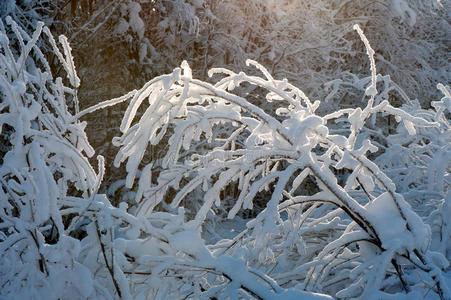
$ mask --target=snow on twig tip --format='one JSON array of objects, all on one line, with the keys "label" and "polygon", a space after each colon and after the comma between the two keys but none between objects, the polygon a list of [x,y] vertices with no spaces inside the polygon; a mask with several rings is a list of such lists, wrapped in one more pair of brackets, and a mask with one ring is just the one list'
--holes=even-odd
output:
[{"label": "snow on twig tip", "polygon": [[366,89],[365,94],[368,96],[373,97],[378,94],[377,93],[376,85],[377,81],[376,72],[376,68],[374,56],[375,53],[366,37],[358,24],[353,25],[353,29],[357,31],[361,39],[364,43],[370,62],[371,74],[371,85]]}]

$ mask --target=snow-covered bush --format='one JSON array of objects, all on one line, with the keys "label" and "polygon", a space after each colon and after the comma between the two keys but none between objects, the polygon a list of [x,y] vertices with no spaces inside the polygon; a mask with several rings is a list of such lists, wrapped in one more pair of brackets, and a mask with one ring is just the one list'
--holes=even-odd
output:
[{"label": "snow-covered bush", "polygon": [[[114,139],[113,143],[121,148],[115,159],[116,166],[126,161],[127,177],[126,186],[133,187],[142,158],[149,144],[156,145],[170,134],[168,150],[161,161],[143,165],[138,181],[137,216],[150,220],[160,214],[158,207],[173,210],[183,204],[189,209],[187,227],[194,232],[202,233],[207,218],[223,204],[225,191],[232,186],[238,191],[228,212],[228,218],[234,218],[241,209],[252,209],[257,196],[268,190],[263,211],[246,224],[246,229],[230,240],[222,240],[209,247],[213,256],[231,255],[245,261],[261,274],[268,274],[285,287],[330,293],[341,298],[357,297],[364,298],[402,297],[402,290],[412,296],[431,286],[442,299],[451,297],[441,272],[450,264],[442,254],[430,250],[431,230],[397,191],[395,185],[370,158],[378,149],[366,133],[365,126],[383,115],[390,115],[403,122],[411,134],[415,128],[439,128],[438,119],[428,120],[391,105],[387,98],[378,99],[377,80],[374,51],[360,29],[355,26],[365,44],[371,67],[371,78],[365,91],[366,107],[347,108],[322,116],[315,113],[321,102],[313,102],[299,89],[284,80],[274,79],[265,68],[254,61],[246,61],[263,73],[263,77],[253,76],[224,69],[211,69],[208,75],[225,74],[214,85],[194,78],[186,61],[171,74],[156,77],[139,90],[96,107],[102,107],[130,100],[121,125],[122,136]],[[279,103],[275,116],[231,92],[245,85],[253,85],[267,90],[266,101]],[[170,247],[189,254],[196,262],[205,250],[184,245],[175,235]],[[157,255],[148,261],[159,262],[158,272],[171,272],[174,263],[165,264]],[[342,134],[331,134],[329,130],[335,120],[347,123]],[[137,111],[144,101],[148,102],[141,117],[134,123]],[[302,184],[308,179],[314,182],[315,188],[306,189]],[[157,162],[163,169],[155,175],[152,171]],[[347,175],[342,183],[336,179],[341,171]],[[187,234],[182,233],[180,240],[196,240]],[[185,260],[186,266],[190,273],[195,266]],[[160,285],[152,289],[164,289],[165,285]],[[212,284],[207,280],[202,287]]]},{"label": "snow-covered bush", "polygon": [[[78,104],[76,91],[80,82],[75,70],[69,46],[65,37],[61,36],[59,40],[64,50],[59,49],[48,28],[39,23],[31,37],[8,16],[5,24],[0,21],[0,128],[2,132],[2,143],[7,146],[2,151],[0,171],[0,263],[2,267],[0,271],[0,295],[20,299],[26,299],[34,295],[50,299],[63,298],[64,296],[84,298],[95,294],[92,280],[93,276],[86,267],[76,261],[81,248],[79,240],[69,236],[64,224],[69,220],[60,212],[61,202],[69,195],[79,195],[88,199],[96,193],[97,176],[86,157],[94,155],[94,151],[88,142],[84,130],[86,123],[78,121],[68,110],[68,103],[77,110]],[[45,55],[36,44],[43,34],[67,75],[67,79],[58,78],[54,79]],[[10,41],[8,34],[14,37]]]},{"label": "snow-covered bush", "polygon": [[430,201],[434,199],[443,199],[450,188],[451,178],[450,170],[451,164],[451,126],[449,120],[451,106],[449,88],[439,84],[438,89],[442,91],[445,96],[439,101],[432,101],[430,110],[422,109],[417,101],[410,101],[401,107],[411,114],[437,124],[434,128],[415,128],[408,122],[401,122],[395,132],[386,138],[385,145],[381,145],[385,152],[377,160],[378,164],[384,169],[388,176],[394,179],[399,191],[411,198],[413,202]]},{"label": "snow-covered bush", "polygon": [[[278,80],[256,61],[247,60],[247,69],[254,68],[253,75],[218,67],[209,71],[216,83],[195,79],[187,62],[169,74],[155,77],[138,90],[84,109],[79,109],[78,92],[80,85],[67,39],[60,35],[58,46],[47,28],[40,22],[31,37],[9,17],[0,23],[0,121],[2,147],[0,154],[0,296],[23,299],[32,295],[43,298],[140,299],[202,299],[206,298],[311,299],[350,298],[373,299],[385,298],[412,299],[432,290],[443,300],[451,297],[442,272],[449,266],[450,226],[447,219],[450,211],[449,168],[433,161],[449,161],[449,87],[438,85],[445,97],[431,104],[435,110],[423,110],[408,101],[402,90],[386,76],[377,75],[373,49],[359,27],[355,27],[364,43],[370,62],[371,77],[352,76],[354,90],[363,89],[364,105],[354,105],[325,114],[319,113],[320,101],[313,101],[286,79]],[[122,135],[112,140],[120,148],[115,158],[116,165],[126,162],[125,186],[134,189],[135,200],[112,205],[107,196],[98,192],[105,173],[103,156],[98,156],[98,172],[88,160],[95,154],[84,133],[86,123],[79,120],[89,113],[129,101],[120,128]],[[429,227],[406,201],[407,188],[414,188],[413,195],[437,194],[426,199]],[[65,78],[55,77],[45,56],[37,45],[38,41],[46,43],[66,74]],[[161,159],[148,162],[145,156],[152,147],[162,145]],[[394,135],[389,129],[375,130],[390,117],[400,123]],[[391,91],[396,91],[407,104],[401,108],[389,103]],[[390,155],[400,149],[407,154],[394,165]],[[127,6],[124,17],[140,14],[137,6]],[[119,181],[106,189],[114,194],[123,182]],[[267,102],[275,106],[275,111],[254,104]],[[206,1],[191,1],[196,9],[204,6]],[[386,174],[395,168],[392,182]],[[140,28],[124,19],[133,30]],[[408,181],[410,176],[417,176],[418,182]],[[429,167],[416,166],[419,161]],[[334,88],[341,89],[341,81]]]},{"label": "snow-covered bush", "polygon": [[[378,68],[391,76],[407,93],[410,98],[417,97],[423,107],[427,107],[430,99],[436,98],[435,84],[449,79],[449,63],[442,59],[447,52],[447,14],[450,2],[433,0],[421,1],[365,1],[307,0],[290,1],[170,0],[123,0],[119,1],[99,0],[62,1],[55,15],[53,31],[67,35],[79,66],[78,71],[83,81],[78,93],[84,109],[101,101],[119,96],[142,85],[155,76],[170,72],[183,60],[187,60],[196,78],[207,81],[207,71],[213,67],[225,67],[236,72],[243,71],[251,75],[257,74],[253,68],[245,66],[245,60],[249,58],[265,65],[274,77],[288,79],[293,85],[300,86],[313,99],[325,99],[328,95],[328,101],[322,101],[319,112],[332,112],[361,100],[361,93],[354,79],[363,77],[368,68],[357,38],[352,32],[352,26],[356,21],[371,29],[368,33],[375,47]],[[99,126],[87,126],[87,132],[93,147],[101,154],[109,158],[116,153],[110,141],[116,135],[125,104],[89,115],[84,120]],[[115,170],[106,160],[108,172],[100,190],[106,191],[109,184],[122,180],[123,169]],[[113,202],[120,201],[120,195],[130,196],[129,190],[122,187]],[[250,91],[257,101],[261,99],[260,90]],[[71,3],[77,3],[75,17],[70,11]],[[262,100],[265,109],[274,107]]]},{"label": "snow-covered bush", "polygon": [[[10,18],[6,18],[6,26],[0,21],[0,113],[0,121],[5,147],[0,168],[0,231],[0,296],[15,299],[41,298],[50,299],[103,299],[149,297],[177,298],[209,294],[227,293],[232,296],[243,293],[265,298],[305,297],[309,299],[331,299],[328,297],[300,291],[282,289],[265,275],[247,268],[243,261],[224,256],[213,257],[203,244],[198,234],[184,223],[183,209],[178,216],[163,212],[147,218],[137,218],[127,212],[127,204],[113,207],[104,195],[97,193],[104,174],[104,158],[98,155],[99,170],[97,175],[87,159],[95,153],[87,140],[84,130],[86,123],[78,120],[86,111],[79,112],[77,94],[80,81],[76,73],[70,47],[65,36],[60,36],[61,51],[44,23],[39,23],[31,37]],[[46,58],[37,45],[38,40],[47,42],[67,74],[67,78],[54,78]],[[169,269],[176,274],[190,274],[180,287],[178,276],[166,281],[171,275],[157,271]],[[211,273],[217,279],[206,281],[210,287],[206,293],[204,271]],[[151,271],[153,276],[141,277]],[[166,284],[158,286],[162,280]],[[17,42],[18,47],[11,46]]]},{"label": "snow-covered bush", "polygon": [[[448,28],[447,13],[450,9],[450,2],[433,0],[421,1],[373,1],[369,0],[351,1],[321,0],[278,1],[182,0],[173,1],[161,0],[152,1],[138,0],[108,1],[92,1],[93,14],[81,9],[73,20],[68,11],[59,14],[56,29],[68,36],[79,66],[80,77],[84,79],[79,91],[79,95],[86,107],[97,103],[101,100],[113,98],[142,85],[152,77],[169,72],[183,60],[187,60],[196,78],[207,80],[207,71],[213,67],[225,67],[236,72],[243,71],[251,75],[257,74],[253,68],[245,66],[245,60],[249,58],[265,65],[274,77],[288,79],[293,85],[300,86],[313,99],[326,99],[319,108],[319,112],[332,112],[345,106],[352,107],[362,99],[359,80],[366,74],[368,67],[357,37],[352,32],[352,26],[356,21],[370,29],[368,34],[374,45],[379,69],[385,74],[390,74],[392,78],[407,94],[409,98],[417,97],[423,107],[428,107],[429,99],[439,97],[435,87],[438,82],[445,82],[449,77],[449,62],[443,59],[447,54],[447,36]],[[86,128],[93,147],[106,156],[113,156],[115,151],[110,142],[118,127],[125,105],[87,116],[85,120],[99,125]],[[107,184],[121,180],[121,171],[107,173],[102,190],[107,189]],[[256,100],[261,99],[260,89],[252,92]],[[264,109],[274,108],[263,100]],[[75,1],[82,6],[89,1]],[[394,92],[392,98],[403,99]]]},{"label": "snow-covered bush", "polygon": [[431,226],[435,235],[432,245],[433,250],[438,250],[450,259],[451,257],[449,239],[451,234],[447,220],[450,213],[449,208],[451,180],[451,128],[450,124],[451,100],[449,87],[438,84],[438,88],[444,95],[440,101],[431,102],[432,109],[426,110],[420,108],[418,102],[412,101],[404,105],[404,109],[414,115],[439,124],[432,128],[414,128],[408,123],[399,124],[395,133],[387,137],[384,145],[379,145],[385,151],[375,160],[389,177],[393,179],[398,189],[420,215],[427,216],[427,221]]}]

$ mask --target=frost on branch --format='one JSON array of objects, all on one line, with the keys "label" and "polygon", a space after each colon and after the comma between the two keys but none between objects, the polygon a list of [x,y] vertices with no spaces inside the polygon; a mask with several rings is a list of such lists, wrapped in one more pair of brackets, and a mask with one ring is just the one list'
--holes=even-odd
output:
[{"label": "frost on branch", "polygon": [[[9,18],[6,27],[0,22],[0,125],[6,146],[2,148],[0,175],[0,296],[26,298],[32,295],[54,298],[136,299],[141,298],[170,299],[238,298],[275,299],[331,299],[324,293],[341,298],[416,298],[431,290],[442,299],[451,298],[442,272],[449,266],[451,229],[447,220],[450,211],[449,168],[442,163],[449,157],[449,87],[438,85],[445,97],[431,104],[435,110],[423,110],[410,101],[400,108],[389,103],[388,90],[397,89],[387,76],[376,74],[375,63],[371,63],[371,77],[355,80],[369,91],[361,94],[367,104],[363,107],[341,109],[324,116],[316,113],[321,101],[312,101],[300,90],[285,80],[277,80],[261,65],[251,59],[246,62],[263,74],[255,76],[222,68],[209,70],[216,84],[194,79],[186,61],[170,74],[154,78],[142,88],[78,112],[77,98],[78,79],[67,40],[59,38],[63,51],[41,23],[30,37]],[[124,202],[115,208],[99,190],[105,171],[103,157],[98,156],[98,172],[87,159],[94,154],[84,132],[86,124],[78,119],[91,112],[129,100],[120,129],[123,134],[112,141],[120,148],[115,160],[116,165],[126,162],[126,185],[137,189],[136,208]],[[67,74],[65,78],[54,78],[45,56],[36,45],[43,32]],[[434,196],[433,200],[424,206],[430,214],[426,224],[408,202],[415,203],[421,195]],[[144,165],[143,158],[150,145],[161,146],[168,143],[164,157]],[[399,123],[394,134],[388,136],[376,130],[378,122],[390,115]],[[252,89],[260,91],[262,100],[276,105],[274,112],[257,107],[246,93]],[[229,221],[233,219],[235,233],[219,235]],[[358,29],[371,60],[373,51],[362,32]],[[406,155],[400,160],[393,160],[394,149],[401,149]],[[411,174],[417,174],[418,182],[408,182]],[[246,217],[245,210],[256,215]]]},{"label": "frost on branch", "polygon": [[[0,101],[2,139],[6,145],[2,149],[0,172],[0,269],[0,296],[28,299],[36,296],[51,299],[71,298],[88,299],[132,299],[143,297],[170,299],[222,295],[251,295],[261,298],[307,297],[313,299],[331,299],[329,297],[280,287],[268,277],[247,267],[243,260],[227,256],[213,257],[197,233],[185,223],[183,208],[177,215],[166,213],[154,213],[151,218],[138,218],[128,213],[126,203],[114,208],[106,196],[98,193],[105,171],[103,157],[98,156],[98,173],[94,171],[88,159],[94,152],[88,142],[84,131],[86,124],[77,119],[99,107],[93,107],[78,113],[76,89],[79,83],[68,44],[64,38],[60,38],[63,48],[62,53],[46,28],[41,23],[30,38],[12,19],[8,19],[8,28],[0,22]],[[68,74],[66,86],[61,78],[54,79],[49,64],[37,45],[38,40],[48,41],[41,37],[42,30],[46,32],[53,50]],[[100,108],[126,100],[128,95],[101,104]],[[179,288],[171,288],[181,282],[177,274],[187,275]],[[204,278],[205,272],[212,275],[207,283]],[[68,103],[75,103],[73,111],[68,107]],[[184,77],[189,73],[185,65]],[[124,131],[130,126],[124,123]]]},{"label": "frost on branch", "polygon": [[[373,161],[379,149],[372,140],[367,128],[383,115],[390,115],[405,124],[410,135],[424,128],[437,128],[439,121],[418,116],[402,108],[392,106],[384,95],[375,102],[377,95],[376,85],[378,77],[373,56],[374,52],[360,28],[355,27],[363,40],[371,63],[371,83],[364,94],[370,98],[365,108],[347,108],[325,116],[315,114],[320,101],[312,102],[303,92],[286,81],[273,78],[265,68],[254,61],[246,62],[261,71],[262,77],[238,73],[223,68],[210,70],[210,76],[222,74],[222,78],[214,84],[194,79],[186,61],[170,74],[156,77],[132,95],[121,126],[122,136],[114,139],[114,145],[121,147],[115,161],[117,165],[127,160],[127,187],[132,187],[141,167],[137,198],[139,218],[151,218],[169,201],[173,209],[185,205],[191,210],[187,227],[200,233],[212,215],[221,211],[222,204],[228,204],[227,216],[232,219],[243,209],[251,209],[263,202],[263,210],[247,224],[245,229],[232,240],[221,240],[211,248],[215,257],[226,254],[242,257],[249,266],[256,266],[283,286],[330,293],[340,297],[386,297],[399,295],[394,293],[417,293],[411,289],[411,280],[420,283],[425,276],[441,299],[450,296],[440,271],[445,266],[437,262],[437,257],[444,259],[442,254],[430,250],[431,230],[397,191],[395,183]],[[274,115],[249,102],[239,91],[243,86],[253,86],[267,91],[265,100],[279,104]],[[155,165],[139,165],[149,144],[155,145],[165,140],[169,136],[167,152],[158,163],[162,170],[155,174],[151,172]],[[333,134],[335,120],[349,123],[348,130],[341,134]],[[137,109],[144,101],[148,102],[142,116],[135,121]],[[405,273],[414,269],[418,272],[407,279]],[[315,188],[307,188],[307,181],[314,182]]]},{"label": "frost on branch", "polygon": [[[49,64],[37,44],[44,30],[52,40],[49,30],[40,22],[31,37],[10,18],[6,17],[6,25],[0,20],[0,129],[4,146],[1,153],[0,178],[0,275],[1,296],[26,299],[38,295],[44,298],[54,299],[65,297],[87,298],[98,294],[97,282],[88,268],[76,261],[81,250],[79,240],[69,236],[65,228],[63,215],[60,210],[62,201],[72,192],[87,197],[95,193],[95,185],[97,177],[86,156],[93,156],[94,151],[87,140],[84,130],[86,123],[74,119],[68,109],[68,103],[76,103],[76,95],[77,79],[73,64],[66,66],[71,85],[66,86],[61,78],[54,79]],[[65,62],[73,62],[68,45],[63,37],[64,56],[56,44],[52,42],[53,51]]]}]

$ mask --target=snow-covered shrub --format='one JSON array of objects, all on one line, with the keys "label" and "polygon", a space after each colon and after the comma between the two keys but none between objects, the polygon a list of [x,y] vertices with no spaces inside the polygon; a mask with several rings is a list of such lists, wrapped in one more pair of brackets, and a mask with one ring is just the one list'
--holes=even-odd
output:
[{"label": "snow-covered shrub", "polygon": [[[437,0],[419,1],[347,1],[323,0],[281,1],[179,0],[175,1],[159,0],[86,1],[78,0],[76,18],[69,13],[69,5],[60,5],[60,10],[56,14],[55,31],[67,35],[79,66],[78,71],[83,81],[79,93],[83,108],[120,95],[143,84],[155,76],[169,72],[184,59],[188,61],[196,78],[207,81],[207,71],[212,67],[225,67],[236,72],[243,71],[251,75],[256,75],[255,70],[244,65],[247,57],[265,65],[274,77],[288,79],[293,85],[300,86],[313,99],[323,99],[332,94],[319,108],[320,112],[332,112],[347,105],[352,105],[361,99],[361,92],[352,85],[354,77],[361,78],[368,68],[361,52],[359,41],[352,32],[352,25],[357,21],[371,29],[369,36],[375,46],[379,69],[388,74],[412,97],[418,97],[423,106],[430,105],[427,101],[434,92],[433,86],[449,77],[449,64],[441,58],[447,53],[447,22],[446,13],[449,9],[449,1],[440,5]],[[88,126],[87,131],[93,146],[101,154],[107,157],[113,156],[115,151],[110,141],[116,134],[125,105],[88,115],[84,120],[99,126]],[[106,164],[111,171],[106,176],[101,190],[105,191],[108,185],[121,179],[122,170],[113,171],[107,159]],[[256,100],[261,99],[260,89],[252,91]],[[92,14],[87,8],[87,2],[92,4]],[[262,101],[265,109],[273,107]],[[391,9],[392,2],[399,9]],[[344,83],[338,88],[339,81]],[[123,195],[129,196],[126,190]]]},{"label": "snow-covered shrub", "polygon": [[[313,102],[300,90],[285,80],[277,80],[261,65],[251,60],[246,61],[262,73],[263,77],[237,73],[223,68],[210,70],[209,75],[224,74],[223,78],[213,84],[193,78],[191,69],[186,62],[169,74],[156,77],[141,88],[125,96],[99,105],[91,110],[130,100],[121,125],[122,136],[114,139],[113,143],[121,148],[115,159],[116,166],[126,161],[127,176],[126,185],[132,188],[140,168],[137,197],[137,217],[151,221],[162,214],[157,207],[175,210],[183,203],[190,211],[182,227],[189,228],[189,233],[179,230],[168,238],[169,247],[189,255],[182,262],[162,260],[158,251],[148,257],[147,262],[160,263],[142,274],[154,276],[164,273],[185,288],[187,275],[178,277],[173,272],[175,264],[184,266],[188,275],[198,266],[200,272],[209,273],[207,266],[198,264],[199,257],[230,255],[245,262],[259,274],[267,274],[284,287],[326,292],[341,298],[365,298],[402,297],[402,291],[414,297],[431,287],[443,300],[451,297],[441,272],[450,264],[442,254],[430,250],[431,230],[397,191],[395,185],[370,158],[378,149],[366,133],[365,127],[384,114],[403,122],[409,130],[438,127],[440,122],[418,116],[391,105],[387,98],[378,99],[377,80],[374,52],[360,28],[355,26],[364,43],[370,62],[371,76],[365,91],[365,108],[346,108],[321,116],[316,113],[321,101]],[[202,244],[194,233],[202,232],[207,218],[219,208],[224,200],[223,193],[231,185],[238,189],[237,196],[227,214],[233,219],[241,209],[252,209],[257,196],[269,190],[263,211],[246,224],[247,228],[233,238],[209,245],[210,254],[201,246],[184,246],[184,240],[191,240],[196,245]],[[267,90],[266,101],[279,103],[275,116],[232,92],[247,84]],[[140,165],[147,146],[159,144],[169,134],[169,148],[161,161]],[[206,276],[197,291],[210,287],[214,294],[225,289],[222,285],[210,286],[218,279]],[[332,134],[329,128],[335,120],[347,123],[340,134]],[[135,122],[137,110],[148,101],[141,117]],[[305,189],[303,183],[308,179],[314,183],[315,189]],[[162,171],[152,174],[155,163],[161,163]],[[153,291],[169,289],[168,285],[160,284]],[[265,275],[261,280],[274,282]],[[339,181],[341,172],[348,176]],[[214,266],[209,272],[219,272]]]},{"label": "snow-covered shrub", "polygon": [[387,137],[385,145],[380,145],[385,151],[376,160],[383,170],[396,183],[397,189],[422,216],[427,216],[427,222],[432,226],[434,236],[432,248],[438,250],[450,259],[451,246],[449,242],[450,235],[448,222],[451,180],[451,128],[450,124],[451,100],[449,87],[438,83],[438,88],[444,95],[440,101],[433,101],[429,110],[421,109],[417,101],[412,101],[404,105],[404,109],[414,115],[439,124],[432,128],[413,128],[409,122],[400,123],[395,133]]},{"label": "snow-covered shrub", "polygon": [[[96,107],[79,112],[77,94],[80,81],[76,73],[70,47],[65,36],[60,36],[61,51],[46,26],[40,23],[31,37],[10,18],[6,18],[6,27],[0,20],[0,119],[1,129],[7,131],[3,139],[9,143],[1,157],[0,176],[0,256],[0,296],[15,299],[45,298],[50,299],[134,299],[138,297],[149,298],[178,299],[184,297],[196,298],[203,295],[228,294],[232,297],[241,293],[264,298],[280,299],[305,297],[305,299],[330,299],[330,297],[299,291],[283,289],[265,275],[247,268],[243,261],[225,256],[213,256],[204,245],[199,235],[185,223],[183,210],[177,215],[161,212],[148,218],[137,218],[127,212],[127,205],[112,206],[106,196],[97,193],[105,171],[103,157],[98,156],[99,170],[97,175],[88,160],[94,153],[84,134],[85,122],[80,122],[79,118]],[[67,78],[54,78],[46,58],[37,45],[39,39],[47,42],[67,74]],[[212,274],[207,282],[204,278],[204,272]],[[179,275],[187,275],[184,280],[179,280]],[[12,42],[17,42],[18,48],[11,46]]]},{"label": "snow-covered shrub", "polygon": [[[6,24],[0,21],[0,127],[4,135],[2,141],[9,145],[1,154],[2,163],[0,167],[0,276],[0,295],[20,299],[28,299],[33,295],[51,299],[70,297],[86,298],[91,295],[95,295],[93,280],[93,276],[86,267],[76,261],[81,249],[79,240],[69,236],[64,224],[68,221],[60,212],[61,201],[70,194],[88,198],[96,193],[97,176],[87,158],[95,153],[87,140],[84,130],[86,123],[78,121],[68,110],[68,103],[77,111],[78,104],[76,91],[80,82],[75,70],[69,46],[65,37],[61,36],[59,40],[64,50],[59,49],[48,28],[40,22],[31,37],[9,17],[6,17]],[[45,35],[51,49],[66,73],[68,79],[54,78],[46,57],[37,45],[41,35]]]},{"label": "snow-covered shrub", "polygon": [[[80,9],[75,20],[69,17],[71,13],[58,14],[58,31],[68,36],[79,66],[80,77],[84,79],[79,91],[80,100],[87,106],[94,105],[101,100],[113,98],[142,85],[156,75],[168,73],[184,59],[188,61],[196,78],[207,81],[207,71],[212,67],[223,67],[238,72],[242,70],[251,75],[256,75],[255,70],[244,65],[247,57],[265,65],[274,77],[288,79],[293,85],[300,86],[313,99],[325,99],[329,94],[328,101],[322,101],[319,112],[332,112],[345,106],[352,106],[362,99],[360,89],[356,88],[354,80],[363,78],[368,67],[358,40],[352,32],[352,25],[357,21],[370,29],[369,36],[375,46],[378,68],[387,74],[405,90],[410,98],[417,97],[424,108],[429,105],[428,99],[436,97],[435,84],[449,79],[449,63],[442,58],[447,55],[447,42],[449,1],[440,3],[436,0],[420,1],[338,1],[332,0],[310,1],[264,1],[258,0],[244,1],[216,0],[190,1],[145,0],[101,1],[92,1],[93,13],[89,15]],[[125,105],[90,115],[85,120],[100,125],[87,128],[93,147],[108,157],[114,155],[114,149],[110,142],[116,132]],[[120,180],[122,171],[107,173],[102,190],[106,190],[106,184]],[[256,100],[261,99],[260,88],[252,91]],[[266,102],[261,101],[264,109],[273,107]],[[88,2],[80,0],[81,6]]]},{"label": "snow-covered shrub", "polygon": [[[451,163],[451,135],[449,118],[451,111],[451,92],[448,86],[444,86],[439,83],[438,87],[444,95],[441,101],[433,102],[432,105],[436,111],[435,120],[440,120],[442,125],[441,129],[429,142],[429,144],[437,143],[439,145],[426,156],[426,162],[430,160],[430,164],[427,169],[427,175],[429,176],[428,189],[431,193],[438,192],[442,198],[438,208],[431,213],[428,219],[436,236],[433,240],[432,248],[440,252],[444,255],[451,261],[451,226],[449,222],[449,217],[451,214],[451,171],[450,167]],[[437,156],[443,159],[440,164],[437,160]],[[446,119],[445,115],[449,116]]]},{"label": "snow-covered shrub", "polygon": [[[6,26],[0,21],[0,121],[1,127],[0,206],[0,295],[12,298],[28,298],[32,295],[45,298],[135,299],[140,298],[173,299],[189,298],[330,299],[313,291],[344,298],[417,298],[432,289],[442,300],[451,298],[442,271],[449,266],[450,227],[447,219],[450,210],[449,169],[431,161],[438,156],[445,161],[449,155],[449,89],[439,84],[445,97],[432,104],[435,110],[423,110],[409,103],[400,108],[390,103],[390,92],[395,91],[407,102],[400,89],[386,76],[377,75],[373,50],[357,25],[369,57],[371,77],[350,76],[353,90],[364,89],[364,103],[325,114],[319,113],[320,101],[313,101],[287,80],[277,80],[259,63],[249,59],[247,69],[255,68],[252,75],[223,68],[209,70],[216,84],[194,79],[190,66],[185,62],[170,74],[156,77],[139,89],[117,98],[80,110],[78,100],[78,89],[80,85],[67,39],[61,35],[59,47],[43,23],[31,36],[8,17]],[[106,196],[98,193],[105,172],[103,158],[98,155],[98,173],[87,159],[95,154],[84,133],[86,123],[78,120],[93,111],[129,101],[120,129],[123,135],[112,140],[120,149],[115,160],[116,166],[126,161],[127,178],[110,186],[107,191],[114,195],[122,184],[136,190],[124,195],[136,195],[136,201],[113,206]],[[434,189],[438,200],[431,203],[430,228],[414,211],[402,195],[412,186],[416,195]],[[431,166],[428,170],[415,166],[418,160],[404,157],[393,181],[383,172],[392,169],[390,153],[395,147]],[[66,78],[55,78],[45,56],[36,44],[38,40],[45,42],[66,73]],[[374,129],[388,117],[401,124],[393,138],[389,128],[378,132]],[[128,20],[140,13],[137,5],[128,7],[123,16],[140,39],[139,24],[132,25]],[[165,150],[161,159],[148,162],[146,155],[152,147],[162,145]],[[419,177],[419,181],[407,183],[406,171]],[[200,9],[207,1],[182,2]],[[275,104],[276,111],[255,105],[265,102]],[[250,99],[264,93],[245,93],[257,89],[266,93],[260,100]],[[247,208],[255,217],[243,220]],[[342,82],[333,87],[340,90]]]},{"label": "snow-covered shrub", "polygon": [[430,201],[434,199],[443,199],[450,188],[451,180],[451,151],[450,98],[449,88],[439,84],[438,88],[443,92],[444,96],[440,101],[432,101],[430,110],[422,109],[417,101],[410,101],[401,107],[411,114],[437,124],[434,128],[414,128],[410,122],[401,122],[394,133],[389,136],[383,141],[387,144],[381,146],[385,151],[377,160],[378,163],[395,182],[399,191],[415,202]]}]

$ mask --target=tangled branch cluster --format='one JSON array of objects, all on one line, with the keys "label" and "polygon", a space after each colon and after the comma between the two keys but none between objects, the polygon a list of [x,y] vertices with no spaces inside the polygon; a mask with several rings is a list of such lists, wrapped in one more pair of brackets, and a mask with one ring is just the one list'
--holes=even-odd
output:
[{"label": "tangled branch cluster", "polygon": [[[373,50],[358,25],[354,26],[363,41],[370,61],[371,76],[361,81],[367,83],[364,107],[345,108],[325,115],[316,113],[321,101],[311,101],[304,92],[287,81],[276,79],[259,63],[248,59],[247,64],[256,68],[263,76],[248,75],[222,68],[209,70],[209,75],[217,79],[216,84],[195,79],[187,62],[169,74],[156,77],[138,90],[80,111],[78,107],[77,89],[80,85],[67,39],[61,35],[59,47],[47,28],[41,23],[31,37],[9,17],[6,26],[0,22],[0,120],[3,145],[0,173],[0,294],[21,298],[31,294],[45,297],[181,299],[185,298],[330,299],[326,294],[347,299],[412,298],[430,290],[444,300],[451,297],[444,275],[449,265],[451,228],[447,221],[451,199],[449,166],[442,163],[450,161],[450,129],[451,95],[448,87],[438,85],[444,96],[427,111],[414,106],[394,107],[388,100],[389,91],[399,88],[386,77],[377,74]],[[126,186],[136,187],[135,202],[113,206],[106,195],[98,192],[104,173],[104,157],[98,156],[98,172],[92,167],[89,158],[95,154],[84,133],[86,123],[79,120],[87,113],[123,102],[129,102],[120,127],[122,135],[112,141],[120,149],[115,159],[116,166],[126,161]],[[430,206],[429,217],[419,215],[406,200],[402,190],[379,167],[399,174],[399,181],[419,195],[434,191],[434,201],[421,205]],[[36,44],[39,39],[47,41],[68,77],[54,78],[46,57]],[[241,94],[250,87],[266,91],[262,101],[277,103],[277,111],[271,113],[254,104]],[[145,164],[143,158],[150,145],[168,144],[163,158]],[[396,134],[387,135],[376,127],[390,115],[399,123]],[[212,223],[219,229],[227,224],[227,218],[236,220],[233,236],[224,237],[209,228]],[[243,210],[252,210],[256,217],[247,219],[243,227],[236,226],[243,216]],[[394,148],[406,152],[405,159],[393,162]],[[416,174],[416,181],[408,182],[409,174]],[[213,231],[217,239],[207,238]],[[422,164],[430,164],[426,171]]]}]

